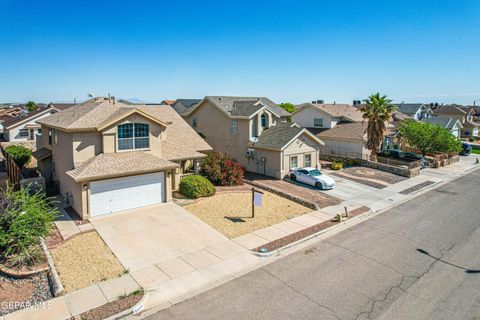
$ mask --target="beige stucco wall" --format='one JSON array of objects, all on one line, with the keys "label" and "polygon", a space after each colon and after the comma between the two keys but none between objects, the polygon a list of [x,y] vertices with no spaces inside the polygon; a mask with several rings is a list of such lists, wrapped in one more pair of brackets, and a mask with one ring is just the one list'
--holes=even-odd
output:
[{"label": "beige stucco wall", "polygon": [[305,167],[304,157],[307,153],[311,155],[311,166],[314,167],[319,168],[319,148],[318,143],[305,134],[304,134],[296,139],[284,150],[282,159],[283,159],[281,174],[283,178],[283,176],[287,175],[290,169],[290,157],[297,156],[297,167]]},{"label": "beige stucco wall", "polygon": [[364,159],[370,154],[369,150],[365,148],[365,142],[358,141],[354,141],[335,139],[322,138],[322,141],[326,144],[321,148],[321,152],[324,152],[328,154],[334,153],[339,155]]},{"label": "beige stucco wall", "polygon": [[314,128],[314,119],[319,118],[323,119],[323,128],[330,128],[336,125],[337,120],[332,122],[332,117],[326,113],[319,110],[313,107],[307,107],[295,113],[291,116],[293,122],[297,124],[301,127],[308,128]]}]

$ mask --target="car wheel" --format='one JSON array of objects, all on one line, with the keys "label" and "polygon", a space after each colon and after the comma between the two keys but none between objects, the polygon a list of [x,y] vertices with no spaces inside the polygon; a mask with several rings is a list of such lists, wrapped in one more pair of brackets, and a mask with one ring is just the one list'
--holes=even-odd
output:
[{"label": "car wheel", "polygon": [[296,176],[293,174],[291,174],[290,177],[291,181],[295,181],[294,182],[296,181]]},{"label": "car wheel", "polygon": [[319,190],[323,190],[323,187],[321,183],[320,182],[316,182],[315,185],[315,187],[319,189]]}]

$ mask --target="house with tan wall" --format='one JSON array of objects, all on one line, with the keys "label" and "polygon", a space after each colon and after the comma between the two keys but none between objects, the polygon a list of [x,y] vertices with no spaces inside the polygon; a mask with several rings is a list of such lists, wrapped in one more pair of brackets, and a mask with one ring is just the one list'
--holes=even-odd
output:
[{"label": "house with tan wall", "polygon": [[37,141],[37,150],[34,154],[41,172],[47,182],[58,186],[61,196],[82,218],[86,218],[134,208],[170,201],[172,197],[172,190],[176,189],[182,176],[198,170],[201,159],[205,157],[204,152],[212,149],[169,105],[137,105],[120,103],[112,99],[102,97],[90,100],[37,121],[41,128],[41,135]]},{"label": "house with tan wall", "polygon": [[242,97],[208,96],[201,101],[181,114],[187,122],[216,151],[225,153],[240,163],[246,171],[257,173],[281,179],[288,174],[289,170],[294,167],[319,167],[319,148],[324,143],[309,131],[286,121],[290,114],[266,97]]}]

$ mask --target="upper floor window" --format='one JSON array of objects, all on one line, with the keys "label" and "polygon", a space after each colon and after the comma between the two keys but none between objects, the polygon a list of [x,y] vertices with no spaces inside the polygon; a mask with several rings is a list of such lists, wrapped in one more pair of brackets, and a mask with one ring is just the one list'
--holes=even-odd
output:
[{"label": "upper floor window", "polygon": [[261,124],[262,128],[266,128],[267,126],[267,118],[266,114],[262,114],[261,117]]},{"label": "upper floor window", "polygon": [[323,119],[321,118],[315,118],[314,121],[314,127],[323,127]]},{"label": "upper floor window", "polygon": [[237,134],[238,132],[238,120],[231,120],[231,134]]},{"label": "upper floor window", "polygon": [[194,118],[192,120],[192,126],[193,128],[197,128],[197,120],[198,119]]},{"label": "upper floor window", "polygon": [[126,123],[118,126],[118,150],[123,150],[142,149],[149,148],[149,125],[141,123]]},{"label": "upper floor window", "polygon": [[20,129],[19,132],[18,136],[21,137],[29,137],[29,130],[27,129]]},{"label": "upper floor window", "polygon": [[51,145],[52,145],[52,129],[49,129],[48,132],[48,144]]}]

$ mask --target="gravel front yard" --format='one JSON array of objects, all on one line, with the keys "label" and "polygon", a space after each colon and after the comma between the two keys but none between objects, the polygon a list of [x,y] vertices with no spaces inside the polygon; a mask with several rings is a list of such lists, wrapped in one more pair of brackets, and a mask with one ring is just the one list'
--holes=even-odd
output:
[{"label": "gravel front yard", "polygon": [[54,263],[66,292],[71,292],[75,290],[89,286],[98,282],[122,275],[125,271],[117,259],[96,232],[86,232],[86,233],[78,235],[55,248],[51,250],[51,253]]},{"label": "gravel front yard", "polygon": [[250,218],[252,213],[251,205],[252,197],[251,192],[228,192],[226,193],[220,193],[208,198],[203,198],[193,203],[185,205],[184,208],[196,215],[211,226],[221,232],[228,237],[233,238],[286,220],[312,211],[312,209],[303,206],[291,201],[268,192],[264,192],[263,207],[255,207],[255,218]]}]

